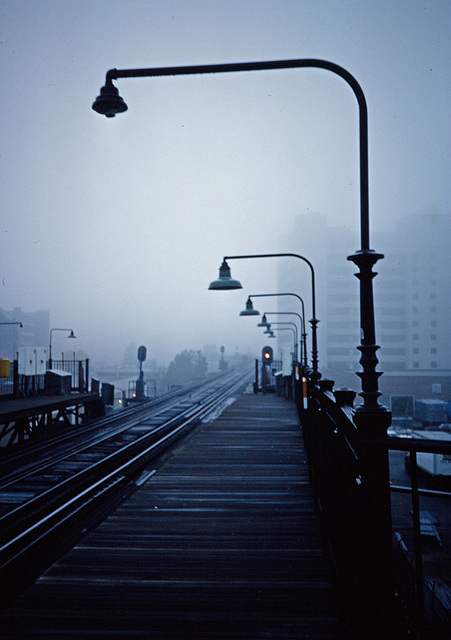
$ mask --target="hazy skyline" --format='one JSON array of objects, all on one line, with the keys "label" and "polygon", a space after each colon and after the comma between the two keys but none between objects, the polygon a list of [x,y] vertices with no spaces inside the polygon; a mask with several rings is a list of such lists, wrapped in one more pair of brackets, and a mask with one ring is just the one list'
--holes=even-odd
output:
[{"label": "hazy skyline", "polygon": [[149,358],[167,361],[184,348],[201,349],[204,344],[226,345],[226,353],[261,348],[266,341],[254,321],[238,317],[248,294],[275,291],[277,261],[233,261],[232,272],[244,285],[242,292],[208,292],[224,254],[296,251],[298,238],[282,247],[278,238],[288,233],[297,215],[314,212],[327,215],[331,225],[357,231],[359,218],[357,102],[345,81],[328,72],[316,69],[198,77],[118,80],[116,85],[130,109],[114,119],[106,119],[90,109],[109,69],[296,58],[322,58],[342,65],[355,76],[365,92],[369,111],[370,176],[370,218],[372,231],[392,230],[399,218],[428,209],[450,216],[450,42],[451,6],[449,1],[385,0],[373,3],[350,0],[285,1],[126,1],[14,0],[0,5],[1,141],[0,308],[50,309],[50,326],[71,326],[77,335],[77,346],[92,356],[120,360],[128,343],[146,344]]}]

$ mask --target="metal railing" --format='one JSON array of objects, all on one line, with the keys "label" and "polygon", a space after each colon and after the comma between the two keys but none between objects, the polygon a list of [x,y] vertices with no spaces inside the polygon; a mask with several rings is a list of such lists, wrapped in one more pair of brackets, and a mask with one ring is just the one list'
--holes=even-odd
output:
[{"label": "metal railing", "polygon": [[[18,374],[18,360],[10,361],[10,372],[9,377],[0,378],[0,398],[10,398],[34,395],[44,391],[45,387],[45,375],[26,376]],[[81,360],[69,359],[53,360],[52,361],[52,369],[58,369],[71,374],[71,390],[83,393],[88,391],[89,377],[89,359]]]},{"label": "metal railing", "polygon": [[68,359],[62,359],[60,360],[52,359],[52,369],[59,369],[71,374],[72,378],[71,384],[72,390],[77,390],[82,393],[88,391],[89,379],[89,359],[82,360]]},{"label": "metal railing", "polygon": [[[295,396],[301,420],[308,459],[310,475],[328,546],[336,571],[341,609],[350,625],[352,638],[405,638],[407,633],[415,633],[417,638],[429,637],[425,629],[431,621],[424,603],[424,580],[422,564],[419,498],[420,493],[432,493],[419,488],[416,456],[417,452],[435,452],[451,456],[451,443],[447,441],[406,440],[386,436],[387,426],[367,423],[352,409],[356,393],[349,389],[333,390],[334,382],[330,380],[321,380],[315,385],[308,370],[304,370],[296,383]],[[414,560],[413,583],[401,590],[399,575],[395,575],[394,550],[391,510],[391,491],[411,492],[414,536]],[[411,487],[390,486],[389,454],[390,450],[409,451],[411,455]],[[406,618],[406,603],[398,594],[416,594],[407,604],[410,609]],[[449,493],[439,492],[440,497],[451,497]],[[303,399],[307,388],[307,404]]]}]

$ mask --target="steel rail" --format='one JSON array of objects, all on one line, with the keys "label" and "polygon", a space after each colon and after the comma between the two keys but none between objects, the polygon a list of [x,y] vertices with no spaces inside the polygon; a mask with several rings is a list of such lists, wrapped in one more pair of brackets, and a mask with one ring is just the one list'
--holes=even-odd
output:
[{"label": "steel rail", "polygon": [[[118,498],[118,494],[126,494],[135,480],[135,487],[140,483],[139,478],[148,463],[163,453],[191,429],[212,412],[250,378],[251,370],[235,377],[224,387],[199,402],[196,407],[189,407],[183,413],[183,417],[176,416],[169,420],[161,430],[162,434],[156,441],[147,434],[136,441],[130,444],[80,473],[72,482],[65,482],[68,489],[64,497],[60,496],[50,505],[44,505],[40,514],[34,510],[32,523],[27,522],[24,515],[19,530],[11,531],[9,539],[4,541],[0,549],[0,585],[4,591],[10,588],[12,593],[16,591],[12,585],[17,577],[16,569],[36,560],[40,561],[44,543],[49,550],[54,548],[46,543],[57,534],[60,541],[66,537],[60,532],[67,531],[66,527],[71,527],[70,536],[74,534],[75,529],[85,528],[84,520],[90,515],[98,522],[98,503],[102,505],[101,512]],[[27,505],[23,505],[22,510],[25,515]],[[36,552],[39,547],[41,553]]]},{"label": "steel rail", "polygon": [[[31,476],[42,470],[50,467],[72,455],[83,450],[83,444],[79,444],[81,438],[89,438],[84,440],[85,448],[96,445],[121,433],[137,424],[155,408],[154,418],[174,409],[188,397],[192,397],[193,392],[205,392],[219,381],[224,378],[224,374],[219,374],[212,378],[187,385],[183,389],[162,396],[160,402],[145,402],[115,414],[110,414],[101,419],[90,422],[85,428],[75,428],[43,443],[38,443],[37,447],[31,446],[25,455],[25,461],[21,462],[24,457],[19,454],[13,462],[13,470],[7,471],[8,465],[11,469],[11,462],[9,458],[0,467],[0,490],[3,490],[12,484]],[[66,446],[65,450],[58,454],[57,447],[61,449]],[[27,465],[26,461],[32,456],[32,462]],[[112,425],[119,423],[117,427],[112,427]]]},{"label": "steel rail", "polygon": [[196,381],[185,386],[181,389],[176,390],[162,396],[144,401],[128,407],[115,414],[109,414],[103,417],[90,421],[84,425],[75,425],[71,428],[65,429],[63,433],[54,434],[46,440],[37,442],[29,441],[17,452],[3,451],[0,463],[0,477],[4,479],[0,483],[0,490],[5,486],[4,480],[13,474],[7,470],[20,465],[21,469],[26,465],[33,469],[38,467],[39,463],[36,462],[36,458],[42,458],[47,453],[54,461],[55,446],[61,446],[65,443],[71,443],[74,437],[78,438],[89,433],[99,431],[102,427],[111,428],[112,424],[122,421],[130,416],[140,415],[152,408],[161,406],[165,407],[169,403],[179,400],[188,394],[209,386],[222,377],[224,373],[220,373],[206,380]]},{"label": "steel rail", "polygon": [[[0,542],[13,527],[17,528],[24,519],[24,515],[28,519],[35,513],[39,513],[45,505],[49,506],[62,495],[66,492],[69,486],[75,487],[78,481],[83,482],[92,475],[98,472],[96,465],[106,465],[123,451],[132,451],[133,447],[139,449],[142,445],[158,436],[162,431],[167,430],[192,412],[196,412],[203,401],[203,397],[191,399],[189,407],[180,407],[180,400],[149,416],[149,411],[142,411],[140,417],[128,421],[111,432],[105,433],[87,443],[75,443],[72,449],[54,457],[52,461],[47,462],[36,469],[26,471],[18,478],[16,477],[8,483],[3,483],[3,488],[12,486],[16,483],[39,473],[48,471],[60,463],[89,450],[110,440],[114,441],[114,437],[122,434],[141,423],[143,419],[163,417],[166,412],[178,411],[173,417],[167,417],[162,424],[154,427],[125,445],[118,443],[116,451],[106,456],[102,452],[102,458],[98,463],[94,463],[28,500],[20,505],[0,516]],[[203,394],[208,393],[211,388],[216,388],[218,381],[202,386]]]}]

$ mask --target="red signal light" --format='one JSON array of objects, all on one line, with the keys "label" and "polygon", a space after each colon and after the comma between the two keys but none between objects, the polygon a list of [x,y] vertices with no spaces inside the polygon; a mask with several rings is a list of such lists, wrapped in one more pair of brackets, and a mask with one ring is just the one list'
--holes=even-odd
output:
[{"label": "red signal light", "polygon": [[262,361],[268,363],[266,364],[271,364],[273,359],[273,352],[272,348],[267,346],[263,348],[262,353]]}]

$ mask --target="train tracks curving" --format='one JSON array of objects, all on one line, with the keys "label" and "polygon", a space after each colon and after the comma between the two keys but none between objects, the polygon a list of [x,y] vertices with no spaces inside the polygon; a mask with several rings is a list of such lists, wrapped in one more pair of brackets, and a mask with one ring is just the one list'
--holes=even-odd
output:
[{"label": "train tracks curving", "polygon": [[32,456],[27,452],[22,459],[4,460],[0,485],[0,587],[2,606],[7,605],[33,580],[63,553],[74,545],[83,533],[103,519],[107,513],[153,473],[156,462],[196,425],[216,411],[251,378],[251,370],[232,372],[189,388],[159,403],[149,403],[99,421],[36,447]]}]

